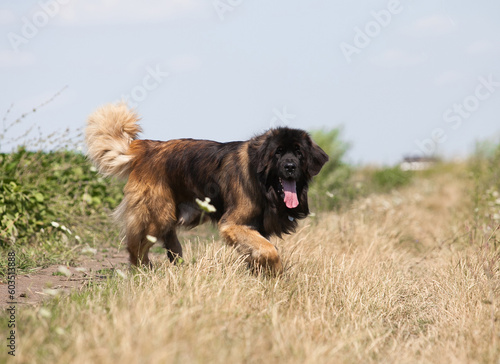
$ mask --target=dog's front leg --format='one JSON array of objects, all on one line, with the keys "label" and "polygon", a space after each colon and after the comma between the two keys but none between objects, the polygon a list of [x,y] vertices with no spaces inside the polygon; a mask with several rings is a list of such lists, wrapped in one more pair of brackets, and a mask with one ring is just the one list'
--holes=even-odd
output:
[{"label": "dog's front leg", "polygon": [[247,226],[224,222],[224,223],[219,224],[219,229],[222,236],[230,246],[234,246],[242,254],[246,256],[246,260],[253,268],[257,268],[261,267],[275,274],[281,273],[283,270],[281,260],[277,250],[273,244],[272,244],[255,230]]}]

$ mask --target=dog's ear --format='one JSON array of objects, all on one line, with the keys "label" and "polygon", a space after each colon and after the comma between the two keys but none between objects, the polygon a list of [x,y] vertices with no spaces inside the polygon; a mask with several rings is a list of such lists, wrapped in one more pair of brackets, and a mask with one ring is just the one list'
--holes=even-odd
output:
[{"label": "dog's ear", "polygon": [[250,140],[249,149],[249,154],[250,162],[254,165],[256,169],[258,174],[265,172],[268,166],[271,162],[272,155],[269,149],[271,143],[267,142],[268,137],[268,133],[267,133]]},{"label": "dog's ear", "polygon": [[308,171],[311,177],[317,175],[320,171],[323,166],[329,159],[328,155],[313,141],[311,139],[310,149],[308,155]]}]

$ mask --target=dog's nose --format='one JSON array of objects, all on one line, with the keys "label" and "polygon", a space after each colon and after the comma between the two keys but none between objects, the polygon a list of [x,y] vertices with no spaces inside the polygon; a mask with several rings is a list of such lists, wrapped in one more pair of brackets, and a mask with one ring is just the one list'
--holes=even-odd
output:
[{"label": "dog's nose", "polygon": [[296,166],[294,163],[286,163],[284,167],[286,171],[286,172],[291,173],[295,172]]}]

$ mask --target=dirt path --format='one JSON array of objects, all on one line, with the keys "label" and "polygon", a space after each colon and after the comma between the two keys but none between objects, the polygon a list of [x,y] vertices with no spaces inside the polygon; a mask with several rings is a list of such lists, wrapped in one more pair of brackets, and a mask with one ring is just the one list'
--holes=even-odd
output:
[{"label": "dirt path", "polygon": [[[21,306],[36,305],[56,294],[66,294],[73,290],[81,290],[88,286],[91,281],[104,281],[118,269],[126,273],[129,268],[128,254],[125,248],[120,249],[107,247],[101,251],[97,251],[96,255],[88,256],[81,256],[75,267],[67,267],[72,275],[67,277],[58,272],[61,265],[55,265],[45,268],[36,270],[29,274],[21,274],[16,277],[15,302]],[[208,225],[205,225],[188,231],[183,231],[183,238],[188,239],[202,238],[213,239],[216,234],[216,230]],[[4,309],[10,306],[12,301],[9,296],[7,283],[0,280],[0,309]],[[150,257],[161,261],[166,259],[165,254],[157,253],[150,251]]]},{"label": "dirt path", "polygon": [[[63,294],[68,292],[73,289],[80,290],[84,288],[92,281],[100,281],[104,280],[116,270],[119,269],[125,272],[128,268],[128,254],[124,251],[119,251],[115,249],[109,249],[106,253],[98,252],[93,257],[82,257],[76,267],[66,267],[70,271],[65,273],[70,276],[63,275],[59,271],[60,265],[56,265],[41,269],[29,274],[18,275],[16,278],[15,295],[15,302],[19,305],[35,305],[56,294]],[[2,282],[0,285],[0,308],[4,309],[13,303],[8,294],[7,284]]]}]

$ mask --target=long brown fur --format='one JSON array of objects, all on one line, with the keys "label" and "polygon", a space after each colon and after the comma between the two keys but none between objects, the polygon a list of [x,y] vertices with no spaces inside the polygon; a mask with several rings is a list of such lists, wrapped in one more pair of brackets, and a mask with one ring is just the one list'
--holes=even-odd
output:
[{"label": "long brown fur", "polygon": [[[124,104],[110,104],[100,108],[89,117],[86,135],[89,157],[104,175],[128,178],[124,191],[124,198],[115,212],[116,219],[123,225],[131,263],[135,265],[149,264],[148,252],[155,238],[163,244],[171,261],[182,256],[182,249],[176,234],[176,227],[181,226],[192,227],[198,225],[203,215],[195,200],[209,197],[216,211],[208,215],[209,219],[218,224],[222,237],[242,254],[253,267],[262,267],[277,272],[282,272],[282,264],[276,247],[267,240],[271,236],[294,231],[298,219],[306,217],[309,213],[307,201],[307,184],[329,158],[310,138],[303,130],[284,128],[272,129],[247,141],[224,143],[205,140],[181,139],[162,142],[158,141],[136,139],[141,130],[137,124],[139,117]],[[283,202],[282,178],[291,181],[296,187],[298,206],[290,208]]]}]

